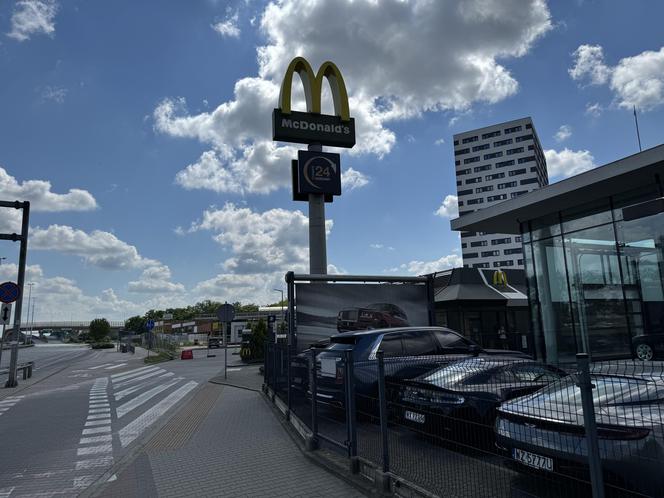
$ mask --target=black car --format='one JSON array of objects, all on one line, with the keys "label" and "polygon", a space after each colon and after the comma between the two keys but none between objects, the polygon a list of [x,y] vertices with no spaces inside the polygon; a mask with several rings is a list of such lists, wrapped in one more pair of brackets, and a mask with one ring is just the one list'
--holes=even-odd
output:
[{"label": "black car", "polygon": [[529,360],[506,356],[481,356],[460,361],[436,369],[414,379],[402,381],[393,407],[398,423],[408,426],[421,433],[464,442],[473,446],[493,446],[493,428],[497,409],[502,402],[537,391],[543,387],[566,376],[565,372],[555,367]]},{"label": "black car", "polygon": [[664,357],[664,333],[662,334],[646,334],[634,336],[632,339],[632,346],[635,358],[644,361],[650,361]]},{"label": "black car", "polygon": [[[593,400],[597,429],[599,455],[606,483],[615,486],[614,491],[627,489],[641,496],[664,496],[664,363],[659,361],[648,364],[627,361],[621,364],[592,364],[590,373],[593,390]],[[498,447],[523,471],[533,471],[546,475],[562,474],[585,480],[589,479],[588,456],[581,395],[576,374],[551,384],[539,392],[503,403],[499,409],[495,427]],[[619,496],[637,496],[626,491]]]},{"label": "black car", "polygon": [[438,367],[460,360],[478,356],[499,355],[522,358],[530,357],[517,351],[483,349],[475,343],[450,329],[442,327],[404,327],[337,334],[330,338],[330,345],[317,355],[317,401],[340,407],[344,405],[345,390],[344,386],[345,364],[345,355],[350,354],[353,360],[354,378],[354,386],[357,398],[358,410],[369,409],[373,414],[377,395],[377,364],[376,355],[378,351],[383,351],[386,382],[392,387],[394,380],[415,378]]}]

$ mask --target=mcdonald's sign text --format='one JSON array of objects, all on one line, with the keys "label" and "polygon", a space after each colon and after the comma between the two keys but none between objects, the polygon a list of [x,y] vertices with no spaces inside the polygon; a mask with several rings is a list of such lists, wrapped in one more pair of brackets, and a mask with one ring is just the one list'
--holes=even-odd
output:
[{"label": "mcdonald's sign text", "polygon": [[292,111],[288,114],[284,114],[280,109],[273,109],[273,140],[306,144],[317,143],[323,145],[350,148],[355,145],[355,124],[353,118],[345,122],[337,116]]}]

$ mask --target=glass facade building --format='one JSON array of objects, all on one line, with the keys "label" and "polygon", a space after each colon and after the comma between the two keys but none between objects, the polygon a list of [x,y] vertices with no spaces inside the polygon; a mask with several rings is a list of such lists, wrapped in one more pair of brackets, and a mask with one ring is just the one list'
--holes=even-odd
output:
[{"label": "glass facade building", "polygon": [[547,215],[521,224],[533,330],[540,356],[551,362],[572,360],[576,352],[589,352],[594,359],[631,356],[641,336],[664,333],[664,212],[654,213],[625,220],[624,209],[660,198],[660,185],[652,184],[643,188]]},{"label": "glass facade building", "polygon": [[664,182],[664,146],[659,146],[551,185],[517,199],[453,220],[452,227],[458,230],[494,231],[521,235],[524,254],[531,328],[537,357],[553,363],[573,361],[576,352],[588,352],[593,360],[638,356],[646,343],[653,354],[664,356]]}]

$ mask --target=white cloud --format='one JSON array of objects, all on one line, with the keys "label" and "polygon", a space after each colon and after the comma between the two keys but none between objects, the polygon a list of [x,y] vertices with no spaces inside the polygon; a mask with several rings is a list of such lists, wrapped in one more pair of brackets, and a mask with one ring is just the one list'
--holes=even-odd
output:
[{"label": "white cloud", "polygon": [[547,164],[548,173],[550,178],[566,178],[578,174],[596,167],[594,158],[590,152],[585,150],[574,151],[566,148],[560,151],[550,149],[544,151]]},{"label": "white cloud", "polygon": [[369,182],[369,177],[351,167],[348,168],[342,171],[341,182],[342,187],[342,191],[349,191],[366,186]]},{"label": "white cloud", "polygon": [[55,31],[55,16],[57,12],[58,6],[56,2],[52,0],[20,0],[16,2],[11,19],[11,31],[6,35],[18,41],[24,41],[29,39],[32,35],[39,34],[53,35]]},{"label": "white cloud", "polygon": [[[279,208],[271,209],[260,213],[227,202],[223,208],[206,210],[201,221],[193,224],[190,230],[208,230],[218,233],[214,237],[215,241],[234,252],[232,256],[224,261],[223,266],[227,271],[239,274],[294,270],[302,271],[308,266],[308,219],[300,210],[290,211]],[[331,231],[333,220],[326,220],[327,234]]]},{"label": "white cloud", "polygon": [[[270,115],[277,102],[283,72],[294,55],[303,55],[316,67],[330,56],[330,40],[334,40],[335,61],[341,69],[350,92],[350,108],[358,129],[357,143],[349,154],[372,154],[381,157],[390,152],[396,141],[395,134],[385,126],[391,121],[417,116],[427,111],[464,110],[476,102],[497,102],[515,93],[519,84],[501,63],[509,58],[524,56],[536,40],[551,28],[550,15],[544,0],[509,0],[507,4],[496,0],[478,0],[462,2],[406,2],[390,0],[381,4],[368,0],[332,3],[320,0],[287,0],[266,6],[259,22],[267,44],[258,48],[259,76],[243,78],[236,82],[233,99],[211,111],[189,116],[181,99],[166,99],[154,110],[155,130],[172,136],[196,138],[212,148],[178,175],[177,182],[188,188],[209,188],[222,192],[228,191],[265,193],[290,184],[289,166],[294,148],[275,147],[271,141]],[[301,108],[302,88],[297,82],[294,86],[294,107]],[[404,33],[403,25],[417,25],[418,29]],[[472,39],[460,35],[473,32]],[[326,86],[324,100],[330,93]]]},{"label": "white cloud", "polygon": [[635,56],[624,58],[613,69],[610,87],[615,93],[621,107],[628,108],[634,106],[643,110],[648,110],[664,104],[664,46],[658,51],[645,51]]},{"label": "white cloud", "polygon": [[566,140],[571,137],[572,133],[572,129],[570,125],[565,124],[560,126],[554,137],[557,142],[561,142]]},{"label": "white cloud", "polygon": [[441,205],[435,212],[436,215],[445,218],[454,218],[458,217],[458,199],[456,195],[447,195],[443,201]]},{"label": "white cloud", "polygon": [[575,59],[574,66],[567,71],[574,80],[589,80],[589,84],[598,85],[605,84],[609,79],[611,71],[609,67],[604,64],[604,56],[602,47],[598,45],[584,45],[578,47],[572,55]]},{"label": "white cloud", "polygon": [[605,64],[602,46],[581,45],[572,55],[576,58],[574,66],[568,71],[574,80],[586,80],[595,85],[607,84],[614,93],[615,102],[619,107],[628,108],[635,106],[643,110],[650,110],[664,104],[664,46],[657,51],[645,51],[634,56],[622,58],[616,66],[609,66]]},{"label": "white cloud", "polygon": [[139,254],[135,246],[130,245],[120,240],[113,233],[96,230],[89,233],[69,226],[51,225],[45,229],[37,227],[30,231],[30,248],[36,250],[51,250],[79,256],[88,264],[107,269],[128,269],[143,268],[159,264],[156,260],[145,258]]},{"label": "white cloud", "polygon": [[[74,280],[60,276],[48,277],[39,265],[27,265],[26,270],[26,282],[34,283],[31,293],[31,299],[35,306],[35,321],[52,320],[56,321],[87,320],[95,317],[104,316],[110,319],[118,319],[136,313],[142,313],[150,307],[143,303],[139,304],[124,300],[118,297],[112,288],[104,290],[97,296],[86,295],[78,286]],[[15,280],[17,276],[18,268],[16,264],[11,263],[0,265],[0,279]],[[24,302],[24,313],[27,307],[27,293]]]},{"label": "white cloud", "polygon": [[379,250],[381,249],[385,249],[390,251],[394,251],[395,249],[394,247],[390,246],[386,246],[383,244],[376,243],[372,243],[371,245],[370,243],[370,248]]},{"label": "white cloud", "polygon": [[445,140],[444,138],[440,138],[434,141],[435,146],[436,145],[441,145],[445,144]]},{"label": "white cloud", "polygon": [[223,21],[218,22],[212,25],[212,28],[223,37],[239,38],[241,31],[237,25],[238,21],[238,14],[236,11],[234,14],[228,17]]},{"label": "white cloud", "polygon": [[590,116],[593,117],[599,117],[603,111],[603,107],[598,103],[587,103],[585,113]]},{"label": "white cloud", "polygon": [[129,282],[128,286],[129,292],[152,294],[159,294],[182,293],[186,290],[183,285],[179,283],[175,283],[171,282],[172,275],[169,267],[162,264],[149,267],[143,271],[139,280]]},{"label": "white cloud", "polygon": [[49,100],[60,104],[64,103],[65,98],[68,92],[67,88],[46,86],[42,91],[41,96],[44,101]]},{"label": "white cloud", "polygon": [[41,180],[27,180],[20,183],[4,169],[0,166],[0,197],[7,199],[13,199],[31,202],[31,211],[59,212],[64,211],[85,211],[97,209],[96,199],[87,191],[80,189],[71,189],[65,194],[58,194],[51,191],[52,186],[49,181]]},{"label": "white cloud", "polygon": [[433,261],[422,261],[414,260],[410,262],[388,270],[387,271],[391,273],[404,272],[417,275],[423,275],[462,266],[462,258],[457,254],[450,254]]}]

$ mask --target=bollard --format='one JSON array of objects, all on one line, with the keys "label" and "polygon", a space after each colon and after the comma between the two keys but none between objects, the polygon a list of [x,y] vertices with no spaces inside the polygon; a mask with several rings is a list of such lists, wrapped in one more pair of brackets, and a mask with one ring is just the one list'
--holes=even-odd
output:
[{"label": "bollard", "polygon": [[307,449],[314,450],[318,448],[318,429],[317,406],[317,382],[316,359],[316,352],[315,348],[311,348],[311,358],[310,356],[311,365],[309,375],[310,379],[311,403],[311,425],[312,433],[310,447]]},{"label": "bollard", "polygon": [[590,376],[589,369],[589,358],[587,353],[578,353],[576,356],[579,373],[578,386],[581,392],[584,424],[585,430],[592,491],[593,498],[604,498],[604,487],[601,461],[599,451],[596,420],[592,392],[593,387]]}]

